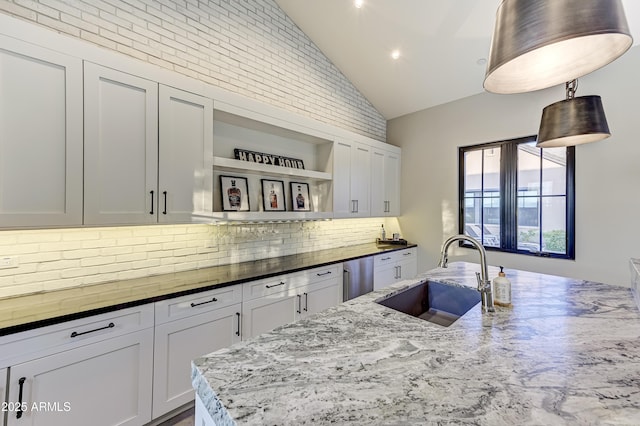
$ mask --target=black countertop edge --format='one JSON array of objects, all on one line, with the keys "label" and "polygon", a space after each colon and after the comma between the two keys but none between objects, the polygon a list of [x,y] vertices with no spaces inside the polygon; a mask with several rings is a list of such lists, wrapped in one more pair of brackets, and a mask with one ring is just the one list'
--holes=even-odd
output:
[{"label": "black countertop edge", "polygon": [[[84,311],[80,311],[72,314],[59,316],[7,327],[0,329],[0,336],[8,335],[88,317],[169,299],[195,294],[214,289],[237,285],[256,280],[264,279],[289,273],[293,273],[362,258],[374,256],[378,254],[407,249],[418,246],[410,243],[405,245],[375,245],[379,251],[366,254],[345,257],[340,259],[283,269],[266,273],[259,273],[253,276],[211,285],[206,285],[196,288],[163,294],[158,296],[146,298]],[[306,255],[311,255],[315,252],[309,252],[295,255],[284,256],[280,259],[294,258]],[[241,263],[248,264],[273,260],[279,258],[269,258],[248,262]],[[234,264],[212,267],[217,268],[230,267]],[[179,273],[167,274],[169,276],[174,276]],[[349,246],[336,249],[349,249]]]}]

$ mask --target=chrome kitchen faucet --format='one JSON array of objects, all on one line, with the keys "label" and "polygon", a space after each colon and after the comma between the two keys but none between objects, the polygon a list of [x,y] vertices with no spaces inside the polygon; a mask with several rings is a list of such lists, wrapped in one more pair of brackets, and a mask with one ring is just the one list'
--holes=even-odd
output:
[{"label": "chrome kitchen faucet", "polygon": [[447,252],[451,244],[456,241],[466,241],[472,244],[480,253],[480,257],[481,271],[476,273],[478,285],[477,289],[481,294],[482,310],[488,312],[493,312],[495,311],[492,292],[492,285],[491,281],[488,277],[488,268],[486,260],[486,251],[480,242],[470,236],[464,235],[455,235],[448,238],[442,245],[440,261],[439,260],[438,267],[447,268],[448,260]]}]

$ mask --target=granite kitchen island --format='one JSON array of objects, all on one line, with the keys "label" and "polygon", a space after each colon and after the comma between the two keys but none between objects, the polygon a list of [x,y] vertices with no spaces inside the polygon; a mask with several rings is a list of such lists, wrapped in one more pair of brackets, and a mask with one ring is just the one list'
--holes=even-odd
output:
[{"label": "granite kitchen island", "polygon": [[[394,424],[550,425],[577,424],[640,425],[640,313],[629,288],[506,269],[513,286],[513,308],[498,308],[496,313],[482,314],[478,304],[449,327],[442,327],[389,309],[374,302],[384,296],[428,279],[475,287],[476,264],[457,262],[444,269],[434,269],[411,281],[405,281],[347,302],[316,315],[193,361],[192,380],[203,410],[217,425],[236,424],[342,424],[369,425]],[[490,267],[490,277],[496,276],[499,269]]]}]

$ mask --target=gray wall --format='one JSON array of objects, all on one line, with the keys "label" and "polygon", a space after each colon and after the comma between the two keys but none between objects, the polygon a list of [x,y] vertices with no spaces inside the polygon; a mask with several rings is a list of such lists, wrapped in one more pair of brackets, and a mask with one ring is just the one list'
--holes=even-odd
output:
[{"label": "gray wall", "polygon": [[0,12],[20,18],[54,30],[157,65],[269,104],[382,141],[386,139],[386,120],[272,0],[81,0],[1,0]]},{"label": "gray wall", "polygon": [[[489,252],[489,264],[629,286],[629,257],[640,257],[640,232],[636,220],[640,211],[640,117],[636,104],[640,89],[640,47],[635,47],[615,62],[579,80],[577,96],[597,94],[601,96],[612,135],[608,140],[576,147],[576,260],[543,259],[529,256]],[[536,134],[542,109],[547,105],[565,98],[564,85],[537,92],[515,95],[481,94],[388,121],[388,142],[403,148],[402,188],[403,217],[399,218],[403,233],[419,244],[419,270],[426,270],[436,265],[442,240],[458,231],[457,198],[458,180],[457,147]],[[477,254],[465,249],[457,249],[461,257],[450,256],[450,260],[477,260]]]}]

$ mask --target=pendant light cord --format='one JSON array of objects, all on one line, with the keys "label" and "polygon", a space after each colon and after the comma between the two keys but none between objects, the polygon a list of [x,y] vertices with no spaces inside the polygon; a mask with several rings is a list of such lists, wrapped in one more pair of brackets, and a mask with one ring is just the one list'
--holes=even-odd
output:
[{"label": "pendant light cord", "polygon": [[575,96],[575,92],[577,91],[578,85],[578,81],[579,80],[575,79],[568,82],[566,82],[566,99],[569,100],[573,99]]}]

